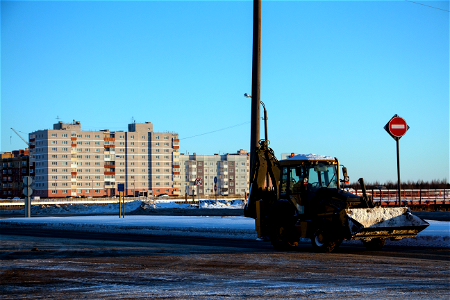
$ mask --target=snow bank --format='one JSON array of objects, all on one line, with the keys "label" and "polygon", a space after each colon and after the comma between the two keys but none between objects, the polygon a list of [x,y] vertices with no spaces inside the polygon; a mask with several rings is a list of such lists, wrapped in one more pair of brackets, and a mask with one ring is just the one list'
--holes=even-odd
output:
[{"label": "snow bank", "polygon": [[[223,238],[246,239],[256,239],[256,233],[254,229],[254,220],[249,218],[241,217],[208,217],[186,216],[144,216],[134,215],[123,218],[116,216],[50,217],[18,218],[4,219],[0,220],[0,227],[17,228],[35,228],[65,230],[71,230],[102,233],[121,233],[151,235],[167,235],[200,237]],[[449,237],[450,222],[442,221],[433,221],[429,220],[430,226],[414,238],[408,238],[398,241],[387,241],[386,245],[392,245],[428,247],[439,247],[450,248],[450,235]],[[360,244],[360,241],[344,241],[344,244]],[[309,242],[307,238],[302,241]]]},{"label": "snow bank", "polygon": [[[161,200],[155,200],[154,202],[137,200],[128,202],[125,203],[125,212],[128,213],[134,211],[143,205],[148,208],[157,209],[165,209],[169,208],[174,209],[180,208],[187,209],[195,209],[199,208],[214,209],[220,208],[235,209],[242,209],[244,201],[243,199],[238,199],[230,201],[224,200],[214,200],[208,199],[206,200],[200,200],[200,205],[194,204],[179,204],[172,202]],[[73,215],[82,214],[118,214],[119,208],[119,203],[113,203],[115,204],[99,205],[72,204],[62,205],[55,204],[49,205],[32,205],[31,210],[31,216],[42,215],[48,215],[69,214]],[[0,215],[24,215],[25,213],[24,209],[19,210],[7,211],[1,211]]]}]

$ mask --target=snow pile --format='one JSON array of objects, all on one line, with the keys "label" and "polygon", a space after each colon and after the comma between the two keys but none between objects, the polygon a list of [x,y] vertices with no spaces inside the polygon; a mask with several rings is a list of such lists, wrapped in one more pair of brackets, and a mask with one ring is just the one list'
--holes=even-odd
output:
[{"label": "snow pile", "polygon": [[237,200],[228,201],[224,200],[220,200],[214,201],[216,200],[201,200],[200,203],[199,207],[201,208],[212,209],[222,208],[235,209],[243,209],[244,205],[244,200],[242,199],[235,199]]}]

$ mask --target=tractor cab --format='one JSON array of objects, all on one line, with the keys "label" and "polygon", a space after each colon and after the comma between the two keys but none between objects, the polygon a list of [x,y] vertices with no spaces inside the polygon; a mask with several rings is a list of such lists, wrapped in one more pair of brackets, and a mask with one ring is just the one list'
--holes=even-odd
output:
[{"label": "tractor cab", "polygon": [[[341,209],[355,206],[361,203],[360,197],[344,191],[340,190],[339,167],[339,163],[337,159],[332,157],[312,154],[299,154],[279,162],[281,171],[280,184],[280,199],[288,199],[295,205],[299,214],[307,216],[316,215],[322,213],[326,213]],[[345,169],[343,177],[347,177]],[[348,177],[344,180],[348,181]]]}]

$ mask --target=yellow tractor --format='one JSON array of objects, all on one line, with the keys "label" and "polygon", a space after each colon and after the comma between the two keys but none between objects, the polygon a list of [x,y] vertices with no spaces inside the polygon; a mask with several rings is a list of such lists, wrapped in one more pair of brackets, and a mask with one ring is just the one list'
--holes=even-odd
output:
[{"label": "yellow tractor", "polygon": [[368,250],[378,250],[382,248],[386,239],[397,240],[408,237],[414,237],[430,224],[418,217],[413,215],[407,207],[384,208],[375,206],[372,200],[366,193],[363,179],[359,179],[363,192],[363,196],[358,196],[341,188],[341,182],[348,182],[347,169],[342,167],[343,178],[339,177],[340,164],[337,158],[312,154],[306,155],[293,155],[286,159],[278,161],[273,152],[268,146],[268,141],[262,140],[256,150],[256,157],[254,170],[250,188],[249,198],[245,208],[245,216],[256,219],[256,229],[260,238],[268,238],[276,249],[289,249],[297,246],[300,238],[309,238],[316,250],[323,252],[331,252],[340,245],[343,240],[361,240]]}]

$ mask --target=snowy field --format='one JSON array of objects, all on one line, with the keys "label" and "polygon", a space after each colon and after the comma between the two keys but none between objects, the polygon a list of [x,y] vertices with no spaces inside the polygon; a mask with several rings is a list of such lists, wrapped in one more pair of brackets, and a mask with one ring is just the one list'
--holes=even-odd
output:
[{"label": "snowy field", "polygon": [[[45,214],[70,213],[74,214],[89,213],[93,216],[49,217],[15,218],[0,219],[0,227],[29,227],[46,229],[71,230],[91,232],[122,233],[150,235],[176,235],[201,237],[247,239],[256,239],[256,233],[254,229],[254,220],[240,216],[217,217],[181,216],[125,215],[125,218],[118,218],[118,203],[108,205],[77,205],[38,207],[32,207],[32,215]],[[431,225],[414,238],[409,238],[398,241],[387,241],[386,244],[407,246],[438,247],[450,248],[450,222],[426,220]],[[211,200],[200,203],[200,208],[223,208],[238,209],[242,208],[242,201],[235,201],[231,203],[216,202]],[[152,204],[156,208],[193,208],[197,208],[187,204],[163,203],[157,203]],[[145,205],[150,205],[141,201],[133,201],[125,205],[127,214]],[[346,241],[343,243],[361,243],[358,241]],[[103,215],[117,213],[116,217]],[[24,212],[21,210],[14,213]]]}]

